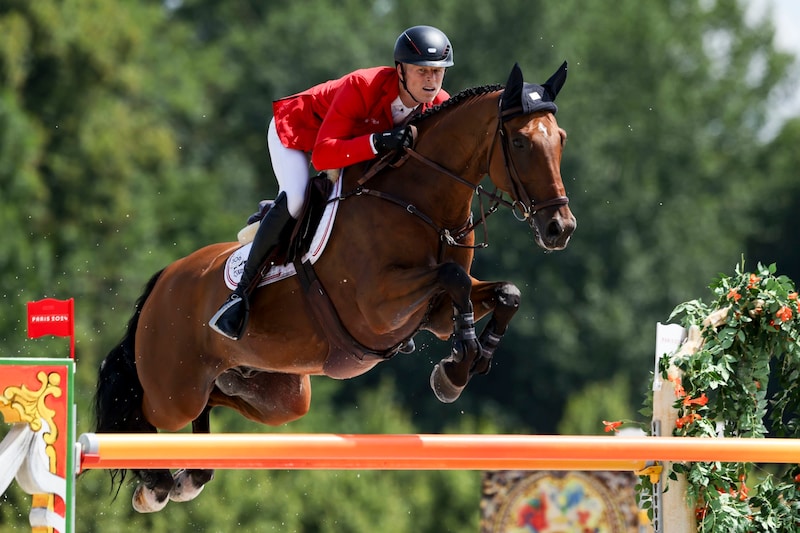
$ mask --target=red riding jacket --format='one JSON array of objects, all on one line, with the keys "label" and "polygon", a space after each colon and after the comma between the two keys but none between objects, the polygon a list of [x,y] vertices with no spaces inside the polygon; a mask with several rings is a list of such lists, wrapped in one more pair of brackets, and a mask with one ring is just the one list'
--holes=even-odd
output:
[{"label": "red riding jacket", "polygon": [[[390,105],[398,96],[399,77],[395,69],[390,67],[375,67],[355,71],[341,78],[317,85],[304,91],[273,102],[273,111],[278,135],[286,147],[312,153],[312,164],[318,170],[337,169],[375,158],[369,135],[394,127]],[[423,104],[422,111],[449,98],[449,94],[442,89],[432,104]]]}]

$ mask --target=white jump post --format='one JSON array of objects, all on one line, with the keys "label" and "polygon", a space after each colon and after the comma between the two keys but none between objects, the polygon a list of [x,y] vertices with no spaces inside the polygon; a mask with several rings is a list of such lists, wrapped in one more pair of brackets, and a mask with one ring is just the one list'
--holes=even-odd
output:
[{"label": "white jump post", "polygon": [[[696,342],[700,331],[693,332],[691,340],[687,342],[687,331],[681,325],[656,323],[656,341],[654,374],[652,390],[653,394],[653,411],[651,435],[667,438],[675,427],[678,416],[677,410],[673,406],[676,399],[672,383],[664,383],[659,370],[659,362],[662,355],[675,353],[679,349],[683,350],[694,349],[692,343]],[[688,483],[685,475],[681,474],[674,480],[668,479],[673,460],[663,462],[659,481],[654,488],[654,511],[653,524],[656,533],[696,533],[697,529],[696,519],[694,511],[689,505],[686,498]],[[682,439],[693,443],[695,439]],[[739,457],[735,462],[744,461]],[[680,372],[674,368],[676,375]],[[716,461],[721,459],[710,459]]]}]

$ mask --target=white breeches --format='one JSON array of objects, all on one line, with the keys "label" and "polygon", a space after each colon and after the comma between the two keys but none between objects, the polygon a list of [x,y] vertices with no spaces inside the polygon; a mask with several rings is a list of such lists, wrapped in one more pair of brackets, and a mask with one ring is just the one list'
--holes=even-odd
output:
[{"label": "white breeches", "polygon": [[280,190],[286,193],[288,211],[294,218],[298,217],[303,206],[305,192],[310,178],[309,173],[309,158],[305,152],[285,147],[280,140],[276,128],[274,118],[269,123],[267,136],[269,149],[273,170],[277,179]]}]

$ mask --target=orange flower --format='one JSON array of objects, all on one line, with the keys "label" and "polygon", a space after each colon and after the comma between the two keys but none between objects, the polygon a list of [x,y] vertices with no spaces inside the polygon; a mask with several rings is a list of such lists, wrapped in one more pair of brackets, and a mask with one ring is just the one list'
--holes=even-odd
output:
[{"label": "orange flower", "polygon": [[708,403],[708,399],[705,393],[701,393],[703,394],[699,397],[693,399],[687,396],[683,399],[683,406],[688,407],[694,405],[700,406],[704,406]]},{"label": "orange flower", "polygon": [[760,282],[761,278],[760,278],[754,274],[750,274],[749,278],[749,282],[747,286],[748,290],[753,288]]},{"label": "orange flower", "polygon": [[797,474],[794,478],[794,480],[796,483],[800,483],[800,474]]},{"label": "orange flower", "polygon": [[787,306],[783,306],[777,313],[776,311],[776,317],[783,322],[788,322],[792,317],[792,312],[791,308]]},{"label": "orange flower", "polygon": [[739,500],[742,501],[746,501],[748,498],[748,487],[742,483],[742,485],[739,491]]},{"label": "orange flower", "polygon": [[674,384],[674,390],[676,397],[682,397],[686,395],[686,393],[681,383],[681,377],[677,375],[669,375],[668,380]]},{"label": "orange flower", "polygon": [[727,296],[727,299],[731,300],[731,299],[735,301],[733,302],[738,302],[741,298],[742,297],[739,293],[737,288],[731,288]]},{"label": "orange flower", "polygon": [[698,420],[702,419],[702,416],[696,413],[690,413],[676,420],[676,428],[682,428]]},{"label": "orange flower", "polygon": [[614,421],[612,422],[606,421],[604,419],[603,423],[605,427],[604,430],[606,432],[614,432],[625,422],[621,421]]},{"label": "orange flower", "polygon": [[798,298],[798,294],[795,292],[790,292],[788,295],[788,299],[791,300],[797,300]]}]

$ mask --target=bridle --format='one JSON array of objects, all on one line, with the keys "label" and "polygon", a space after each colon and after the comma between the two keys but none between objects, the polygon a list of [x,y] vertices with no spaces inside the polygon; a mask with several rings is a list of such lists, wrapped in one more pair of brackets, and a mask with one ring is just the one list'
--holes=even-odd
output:
[{"label": "bridle", "polygon": [[[540,210],[552,207],[562,207],[568,205],[570,199],[566,196],[558,196],[544,201],[538,202],[528,196],[510,153],[509,143],[504,125],[508,119],[522,112],[521,106],[505,110],[502,109],[502,95],[498,100],[498,115],[497,126],[488,153],[486,168],[486,174],[489,174],[495,146],[499,137],[504,161],[504,166],[515,196],[518,200],[507,200],[496,186],[492,192],[486,191],[480,184],[475,185],[411,148],[406,148],[406,153],[410,156],[443,174],[472,189],[480,199],[481,217],[478,222],[468,224],[461,235],[462,237],[475,229],[479,225],[484,225],[485,242],[488,241],[485,224],[485,219],[497,210],[500,205],[509,208],[516,219],[520,221],[528,221],[529,225],[533,225],[533,216]],[[487,210],[483,203],[483,196],[491,199],[491,205]],[[482,243],[479,247],[486,247]]]},{"label": "bridle", "polygon": [[[538,202],[528,196],[509,152],[508,140],[504,125],[509,118],[521,112],[522,106],[502,111],[502,95],[498,100],[498,112],[497,127],[489,148],[485,175],[488,175],[496,143],[500,139],[505,169],[517,200],[508,200],[496,185],[491,193],[478,184],[474,184],[409,147],[405,148],[405,152],[398,161],[398,153],[390,153],[369,169],[358,182],[358,186],[351,192],[341,195],[337,200],[343,200],[351,196],[369,195],[381,198],[402,207],[434,228],[440,236],[440,241],[449,246],[465,248],[484,248],[488,246],[488,230],[485,223],[487,218],[501,206],[509,208],[516,219],[520,221],[527,221],[530,226],[534,227],[533,216],[540,210],[551,207],[561,207],[569,204],[568,196],[559,196]],[[467,221],[456,229],[441,228],[428,216],[417,209],[414,205],[386,193],[364,187],[364,183],[387,166],[400,166],[409,156],[440,173],[473,190],[479,199],[480,219],[474,222],[471,214]],[[479,227],[483,225],[484,241],[474,245],[463,244],[459,242]],[[488,208],[484,203],[484,198],[489,200]]]},{"label": "bridle", "polygon": [[501,96],[498,100],[498,125],[489,153],[487,164],[487,173],[491,166],[491,161],[497,137],[501,139],[505,168],[517,199],[511,203],[511,210],[515,217],[521,221],[528,220],[529,224],[533,224],[532,217],[539,210],[551,207],[562,207],[568,205],[569,201],[568,196],[558,196],[538,203],[529,197],[523,185],[513,161],[509,153],[508,138],[504,126],[506,120],[522,112],[522,107],[520,106],[504,110],[502,108],[503,101]]}]

